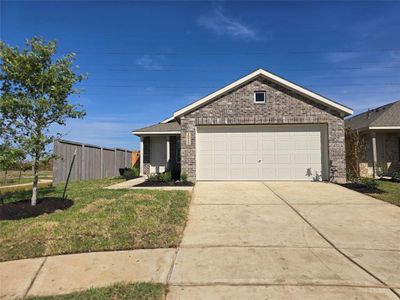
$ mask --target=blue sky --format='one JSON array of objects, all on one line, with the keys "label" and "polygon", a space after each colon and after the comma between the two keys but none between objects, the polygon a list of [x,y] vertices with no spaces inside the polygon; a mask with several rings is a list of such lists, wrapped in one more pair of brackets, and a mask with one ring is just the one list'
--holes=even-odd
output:
[{"label": "blue sky", "polygon": [[183,106],[259,68],[264,68],[323,95],[353,108],[358,112],[400,99],[400,2],[250,2],[164,2],[48,1],[1,1],[1,39],[9,44],[22,46],[25,40],[33,36],[43,36],[46,40],[57,39],[59,43],[59,54],[77,52],[77,63],[82,73],[88,73],[89,78],[80,86],[84,89],[83,93],[72,100],[83,105],[88,113],[84,120],[72,120],[61,130],[67,139],[113,147],[138,148],[138,138],[131,136],[131,130],[161,121]]}]

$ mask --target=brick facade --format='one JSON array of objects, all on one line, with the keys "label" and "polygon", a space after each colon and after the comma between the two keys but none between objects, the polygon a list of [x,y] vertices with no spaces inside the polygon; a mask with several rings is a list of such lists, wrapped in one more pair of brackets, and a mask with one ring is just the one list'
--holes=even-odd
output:
[{"label": "brick facade", "polygon": [[[187,173],[190,180],[195,180],[196,174],[195,129],[196,125],[232,125],[289,124],[316,123],[328,125],[328,152],[329,160],[336,171],[334,175],[334,181],[345,181],[345,158],[344,125],[343,117],[336,111],[318,103],[264,78],[260,78],[252,81],[218,98],[212,102],[200,108],[181,117],[181,151],[182,171]],[[254,91],[266,91],[267,99],[265,104],[254,103]]]}]

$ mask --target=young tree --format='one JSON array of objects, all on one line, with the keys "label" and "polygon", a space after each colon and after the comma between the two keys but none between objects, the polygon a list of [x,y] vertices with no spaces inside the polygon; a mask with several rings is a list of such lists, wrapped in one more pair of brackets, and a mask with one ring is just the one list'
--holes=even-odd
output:
[{"label": "young tree", "polygon": [[45,43],[43,39],[34,37],[26,43],[25,49],[20,50],[0,42],[0,57],[1,61],[0,76],[2,94],[0,98],[0,126],[1,134],[13,141],[28,155],[33,159],[33,169],[34,177],[31,204],[36,206],[39,165],[40,159],[48,157],[49,153],[46,147],[56,139],[60,137],[60,133],[53,133],[50,129],[52,125],[65,125],[68,118],[83,118],[85,113],[81,106],[70,103],[69,97],[80,92],[75,88],[75,84],[81,82],[85,77],[74,72],[73,65],[76,54],[68,54],[62,57],[55,59],[57,41]]}]

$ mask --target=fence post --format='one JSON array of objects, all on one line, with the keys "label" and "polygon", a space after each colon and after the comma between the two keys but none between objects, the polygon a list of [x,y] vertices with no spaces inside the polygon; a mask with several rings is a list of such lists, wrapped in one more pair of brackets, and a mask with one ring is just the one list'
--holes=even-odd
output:
[{"label": "fence post", "polygon": [[100,173],[101,178],[103,178],[104,174],[103,175],[104,165],[103,151],[103,147],[101,147],[100,150],[100,169],[101,167]]},{"label": "fence post", "polygon": [[85,174],[86,170],[85,165],[86,159],[85,150],[85,146],[83,143],[81,146],[81,177],[80,175],[81,180],[87,179],[86,178]]},{"label": "fence post", "polygon": [[117,148],[114,148],[114,176],[117,176],[118,172],[117,174]]},{"label": "fence post", "polygon": [[[58,162],[59,158],[57,157],[55,157],[53,161],[53,177],[52,184],[54,187],[57,183],[58,175]],[[56,156],[58,152],[58,140],[54,141],[53,151],[53,155]]]},{"label": "fence post", "polygon": [[127,150],[125,150],[125,154],[124,167],[127,168],[128,167],[127,162]]}]

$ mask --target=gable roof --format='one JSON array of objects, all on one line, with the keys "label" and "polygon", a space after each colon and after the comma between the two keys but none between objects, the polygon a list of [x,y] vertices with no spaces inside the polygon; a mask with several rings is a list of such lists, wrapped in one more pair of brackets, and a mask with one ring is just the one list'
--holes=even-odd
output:
[{"label": "gable roof", "polygon": [[377,108],[364,112],[346,120],[346,127],[349,127],[353,129],[389,129],[392,127],[396,127],[400,129],[400,100],[395,102],[387,104]]},{"label": "gable roof", "polygon": [[201,106],[206,104],[212,101],[217,97],[222,95],[232,90],[237,87],[250,81],[257,77],[261,76],[297,92],[317,102],[325,105],[342,113],[346,116],[354,114],[352,109],[320,95],[309,90],[305,88],[295,84],[283,78],[262,69],[259,69],[228,85],[218,90],[175,112],[172,117],[177,118],[191,111],[195,110]]},{"label": "gable roof", "polygon": [[181,125],[176,121],[172,122],[166,123],[158,123],[153,125],[138,129],[132,131],[132,134],[138,135],[151,134],[180,134],[181,130]]}]

